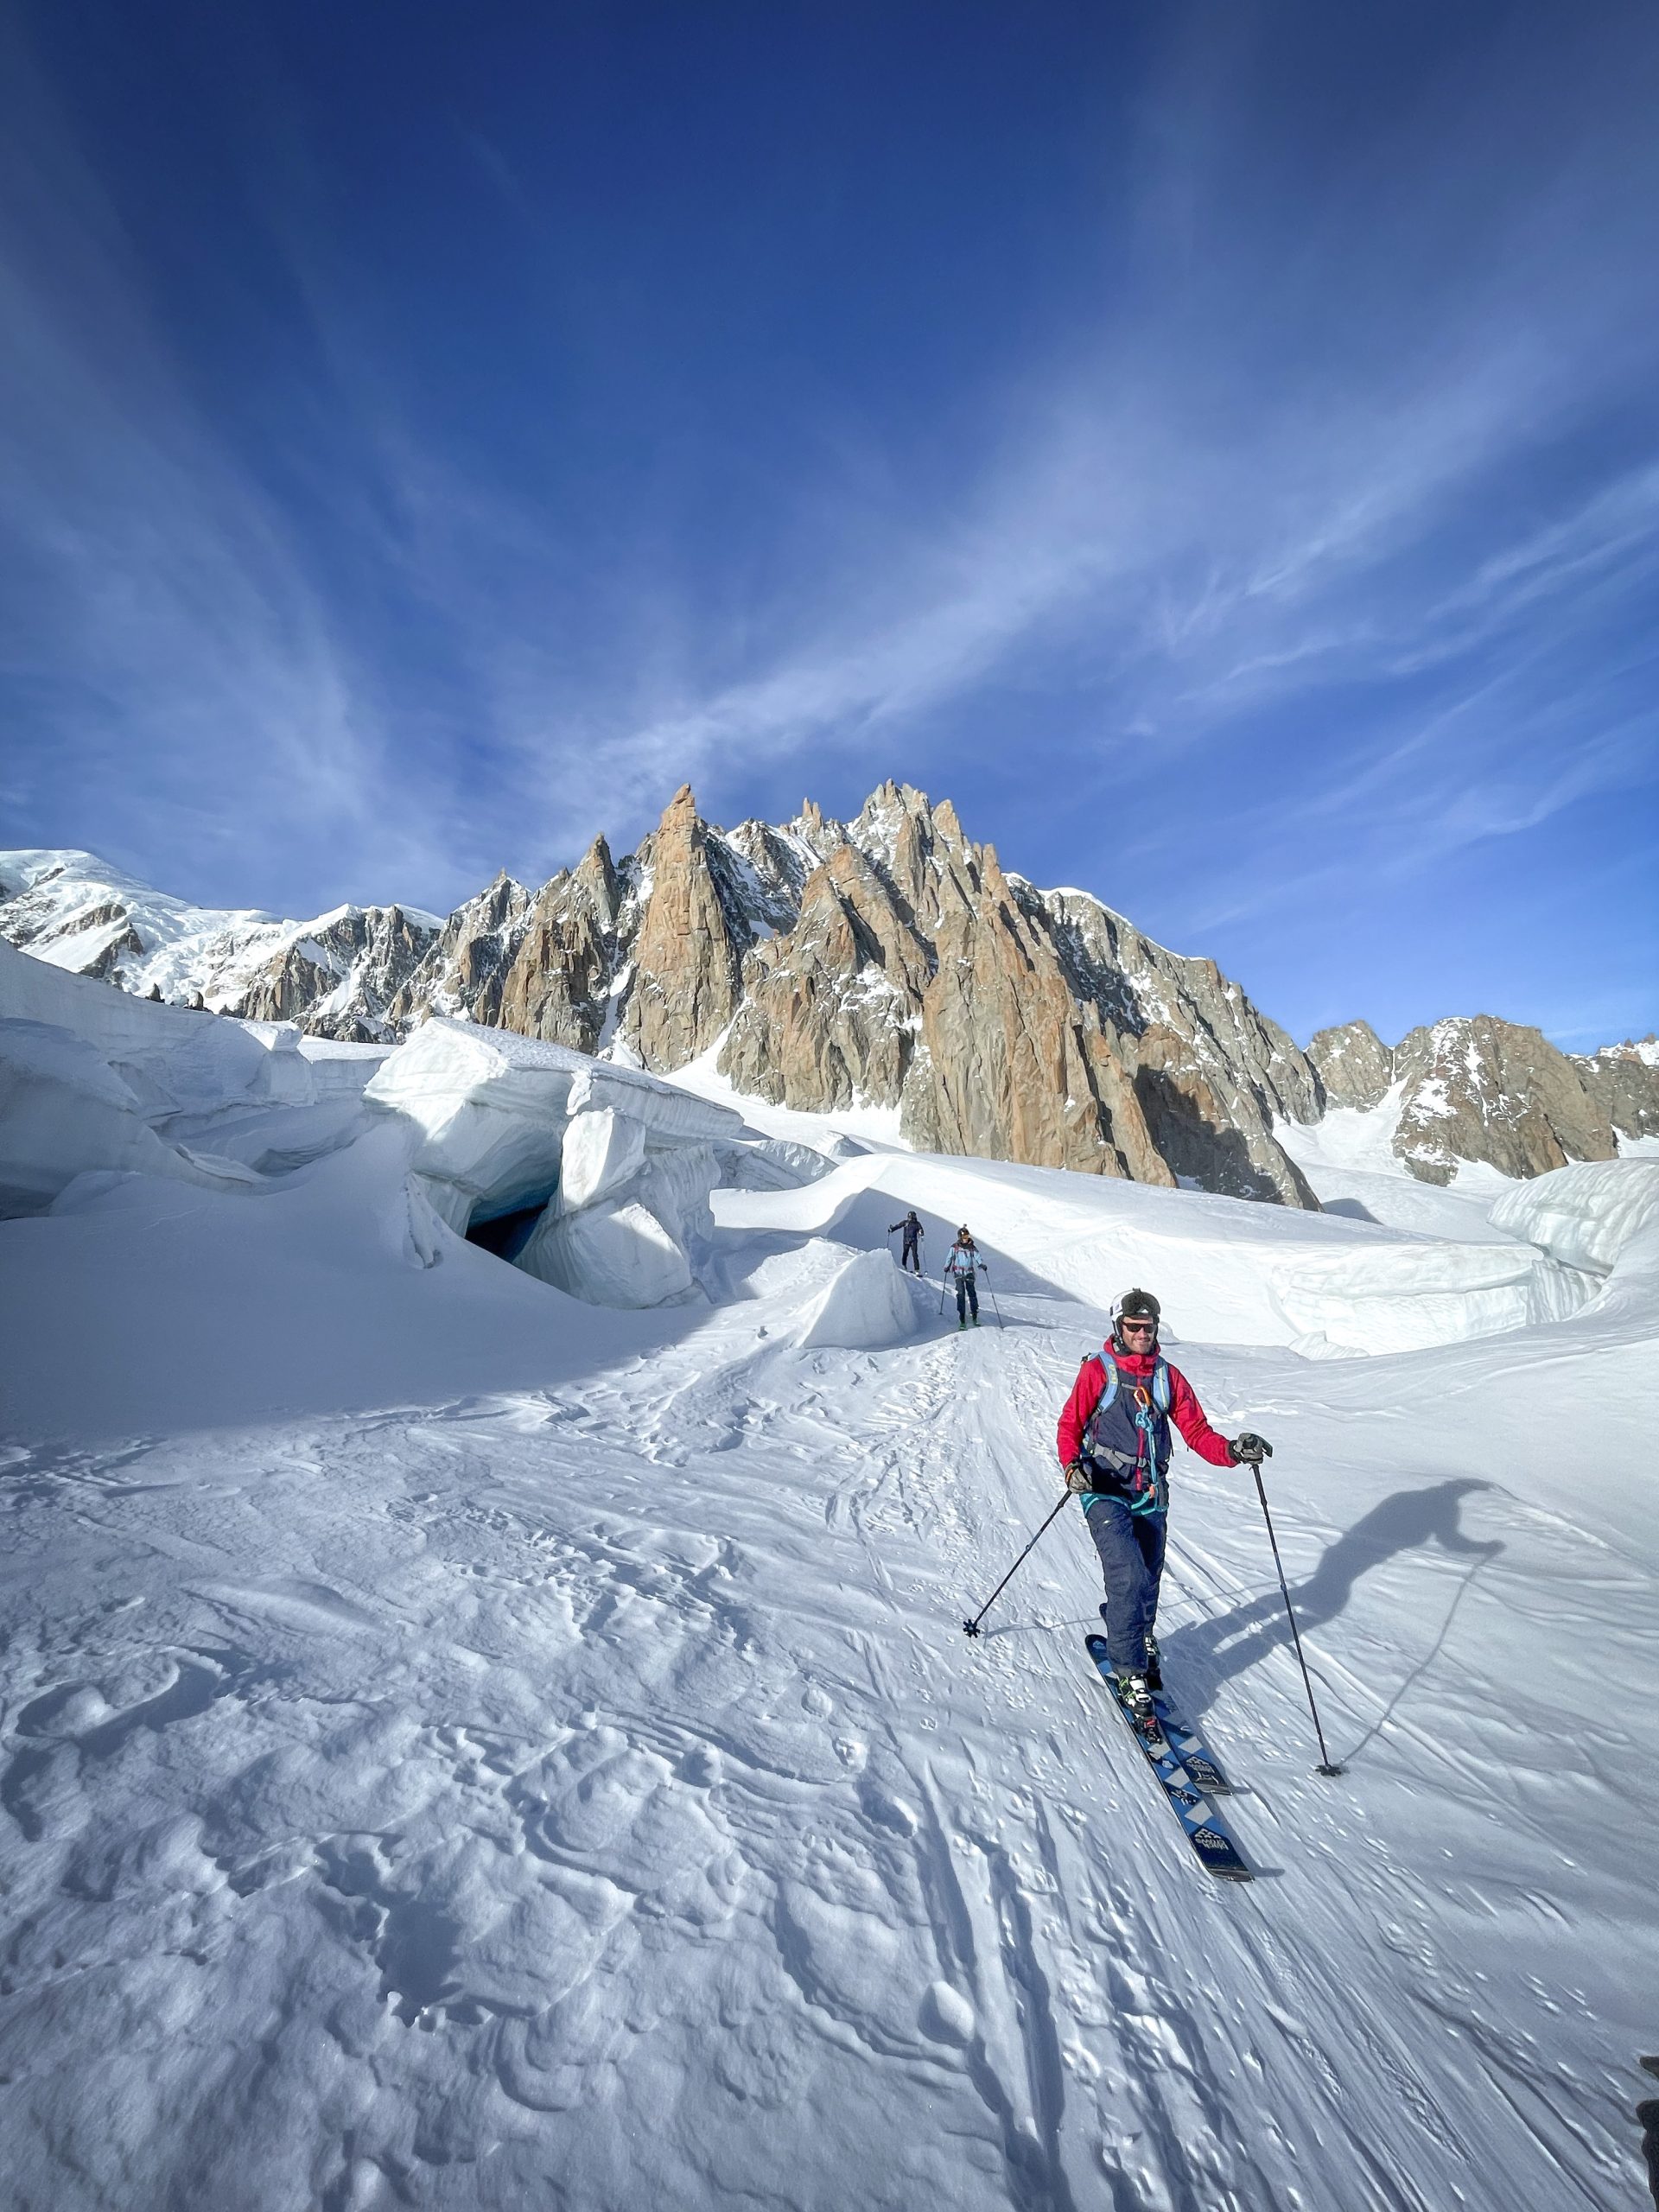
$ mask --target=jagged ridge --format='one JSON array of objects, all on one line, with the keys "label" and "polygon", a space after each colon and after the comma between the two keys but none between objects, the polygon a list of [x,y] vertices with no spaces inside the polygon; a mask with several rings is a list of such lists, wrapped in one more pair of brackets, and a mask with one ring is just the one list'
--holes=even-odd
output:
[{"label": "jagged ridge", "polygon": [[1085,893],[1039,890],[967,837],[951,804],[888,781],[845,823],[808,803],[787,825],[747,821],[728,832],[703,821],[683,786],[635,853],[614,861],[605,838],[536,892],[504,874],[443,920],[405,907],[344,907],[306,924],[188,906],[78,853],[0,855],[0,934],[58,964],[239,1015],[293,1020],[318,1034],[372,1041],[400,1036],[431,1013],[458,1015],[671,1074],[712,1051],[738,1090],[810,1112],[865,1103],[897,1109],[905,1136],[922,1148],[1025,1161],[1313,1207],[1313,1192],[1272,1134],[1274,1121],[1317,1122],[1327,1103],[1371,1105],[1401,1085],[1396,1151],[1414,1174],[1444,1182],[1460,1158],[1488,1160],[1510,1175],[1613,1154],[1618,1135],[1659,1134],[1659,1068],[1638,1046],[1571,1059],[1532,1031],[1481,1017],[1414,1032],[1391,1052],[1363,1022],[1321,1033],[1306,1054],[1208,960],[1172,954]]}]

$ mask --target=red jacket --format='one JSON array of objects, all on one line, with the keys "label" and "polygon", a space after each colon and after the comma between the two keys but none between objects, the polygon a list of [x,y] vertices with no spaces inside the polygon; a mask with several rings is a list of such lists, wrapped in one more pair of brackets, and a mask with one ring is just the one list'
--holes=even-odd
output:
[{"label": "red jacket", "polygon": [[[1211,1427],[1192,1389],[1180,1371],[1171,1363],[1168,1367],[1171,1389],[1170,1417],[1190,1448],[1214,1465],[1236,1465],[1229,1441]],[[1068,1467],[1081,1452],[1084,1431],[1104,1388],[1105,1376],[1098,1359],[1091,1357],[1085,1361],[1059,1418],[1057,1444],[1061,1465]],[[1150,1381],[1158,1355],[1112,1351],[1121,1377],[1128,1383]]]}]

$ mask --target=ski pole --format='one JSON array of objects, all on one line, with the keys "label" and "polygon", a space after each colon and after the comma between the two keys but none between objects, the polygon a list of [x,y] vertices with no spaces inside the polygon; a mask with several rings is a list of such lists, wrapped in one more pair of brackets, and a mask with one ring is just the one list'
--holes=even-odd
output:
[{"label": "ski pole", "polygon": [[948,1277],[942,1275],[941,1290],[941,1295],[938,1311],[940,1316],[943,1315],[948,1283]]},{"label": "ski pole", "polygon": [[1322,1761],[1316,1771],[1325,1777],[1341,1776],[1344,1768],[1332,1761],[1323,1736],[1309,1673],[1297,1628],[1293,1606],[1268,1505],[1259,1459],[1250,1462],[1290,1624],[1292,1635],[1320,1750]]},{"label": "ski pole", "polygon": [[1067,1490],[1003,1578],[974,1618],[963,1623],[965,1634],[976,1638],[980,1633],[980,1623],[1050,1525],[1070,1500],[1072,1492]]},{"label": "ski pole", "polygon": [[987,1289],[992,1302],[994,1312],[998,1320],[1000,1331],[1004,1330],[1006,1325],[1001,1313],[994,1287],[990,1281],[988,1267],[983,1269],[987,1275]]}]

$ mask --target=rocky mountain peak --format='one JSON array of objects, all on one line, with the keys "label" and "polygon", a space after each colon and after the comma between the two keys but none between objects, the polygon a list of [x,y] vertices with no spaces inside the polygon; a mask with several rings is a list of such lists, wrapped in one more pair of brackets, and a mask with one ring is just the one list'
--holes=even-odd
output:
[{"label": "rocky mountain peak", "polygon": [[1366,1110],[1381,1103],[1393,1082],[1392,1055],[1367,1020],[1357,1020],[1319,1032],[1309,1043],[1308,1058],[1320,1075],[1329,1103]]},{"label": "rocky mountain peak", "polygon": [[1390,1051],[1363,1020],[1318,1033],[1308,1049],[1333,1105],[1372,1108],[1397,1085],[1401,1109],[1391,1141],[1395,1154],[1419,1179],[1445,1184],[1462,1161],[1482,1161],[1510,1176],[1529,1177],[1572,1161],[1616,1157],[1619,1136],[1659,1135],[1659,1069],[1636,1056],[1570,1056],[1559,1052],[1538,1030],[1484,1015],[1451,1018],[1415,1029]]},{"label": "rocky mountain peak", "polygon": [[744,906],[742,882],[729,866],[699,816],[690,785],[682,785],[665,810],[652,840],[650,882],[632,946],[632,975],[618,1032],[640,1065],[659,1073],[671,1073],[708,1049],[728,1027],[740,1002],[741,958],[754,934]]},{"label": "rocky mountain peak", "polygon": [[575,871],[572,880],[590,903],[594,916],[602,919],[606,930],[614,930],[620,911],[622,893],[609,847],[604,835],[597,835]]},{"label": "rocky mountain peak", "polygon": [[1659,1135],[1659,1046],[1650,1039],[1569,1058],[1535,1032],[1482,1015],[1418,1029],[1391,1051],[1363,1020],[1320,1032],[1306,1054],[1206,957],[1171,953],[1087,892],[1039,889],[968,836],[951,803],[889,779],[844,823],[807,799],[791,823],[712,826],[683,784],[634,852],[615,859],[604,836],[534,892],[504,872],[443,920],[402,907],[339,908],[307,924],[189,906],[78,852],[0,855],[0,933],[55,962],[121,985],[352,1039],[401,1035],[431,1014],[457,1015],[670,1074],[718,1045],[721,1066],[739,1090],[809,1111],[885,1107],[915,1144],[1313,1206],[1313,1192],[1274,1135],[1275,1122],[1316,1122],[1330,1103],[1370,1109],[1398,1092],[1397,1154],[1414,1174],[1443,1181],[1466,1159],[1527,1175],[1566,1160],[1609,1158],[1621,1135]]},{"label": "rocky mountain peak", "polygon": [[1573,1066],[1579,1081],[1613,1129],[1630,1138],[1659,1137],[1659,1039],[1651,1034],[1644,1039],[1629,1040],[1603,1048],[1593,1055],[1573,1055]]}]

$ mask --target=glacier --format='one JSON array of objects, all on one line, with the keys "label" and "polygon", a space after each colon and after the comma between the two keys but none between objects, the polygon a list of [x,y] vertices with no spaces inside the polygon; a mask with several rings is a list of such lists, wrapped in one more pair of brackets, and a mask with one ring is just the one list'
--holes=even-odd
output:
[{"label": "glacier", "polygon": [[[1655,1164],[1636,1159],[1433,1190],[1366,1151],[1308,1162],[1343,1214],[911,1151],[860,1119],[764,1109],[435,1020],[391,1054],[141,1001],[0,949],[0,1037],[65,1107],[0,1117],[24,1194],[0,1229],[0,1506],[6,1515],[0,1682],[0,2117],[18,2203],[286,2212],[286,2207],[931,2208],[1629,2207],[1642,2190],[1640,2103],[1659,1953],[1646,1870],[1659,1793],[1651,1411],[1659,1394]],[[1160,1638],[1170,1685],[1243,1787],[1229,1815],[1258,1878],[1207,1885],[1084,1658],[1099,1580],[1084,1530],[1063,1514],[968,1646],[959,1630],[1058,1498],[1054,1418],[1130,1281],[1160,1292],[1169,1348],[1218,1426],[1268,1433],[1274,1515],[1340,1781],[1322,1780],[1253,1490],[1178,1450]],[[1007,1326],[963,1333],[888,1256],[887,1226],[913,1204],[936,1258],[969,1222]],[[558,1287],[457,1233],[474,1211],[601,1247]]]}]

